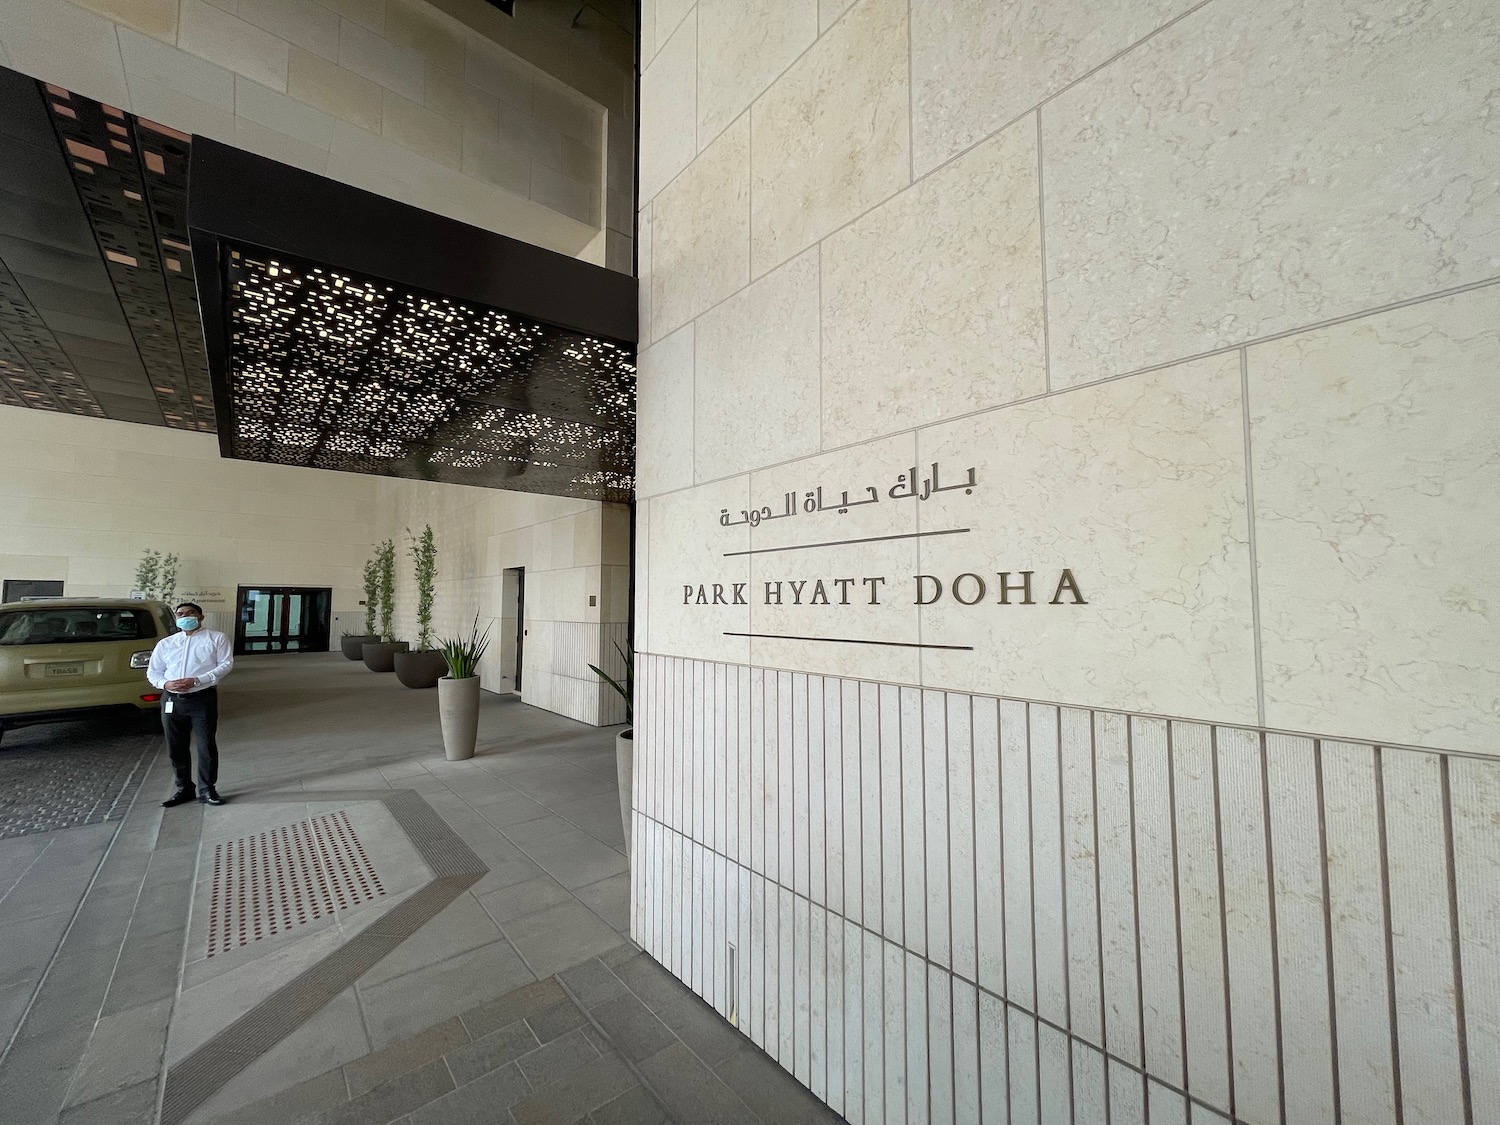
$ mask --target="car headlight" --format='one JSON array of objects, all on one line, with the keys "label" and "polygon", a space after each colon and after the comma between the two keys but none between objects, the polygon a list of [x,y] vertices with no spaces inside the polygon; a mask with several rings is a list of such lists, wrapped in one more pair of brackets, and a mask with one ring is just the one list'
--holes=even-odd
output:
[{"label": "car headlight", "polygon": [[130,658],[129,667],[133,669],[144,669],[148,667],[152,653],[150,649],[133,653]]}]

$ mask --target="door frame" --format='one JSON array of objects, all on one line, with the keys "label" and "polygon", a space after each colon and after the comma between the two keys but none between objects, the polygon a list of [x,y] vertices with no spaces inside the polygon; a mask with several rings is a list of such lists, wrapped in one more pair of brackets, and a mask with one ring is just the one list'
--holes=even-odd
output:
[{"label": "door frame", "polygon": [[311,653],[328,651],[332,626],[332,587],[316,587],[275,584],[242,584],[237,586],[233,612],[234,620],[233,652],[235,656],[248,655],[264,655],[268,654],[246,652],[245,618],[246,592],[271,595],[282,594],[321,595],[326,596],[326,608],[309,637],[309,645],[293,650],[283,649],[282,652]]}]

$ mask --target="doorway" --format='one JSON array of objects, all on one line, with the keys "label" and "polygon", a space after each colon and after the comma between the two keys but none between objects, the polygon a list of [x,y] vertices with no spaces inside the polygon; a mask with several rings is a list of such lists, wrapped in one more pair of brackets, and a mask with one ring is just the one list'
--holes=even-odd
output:
[{"label": "doorway", "polygon": [[519,693],[522,686],[524,647],[526,633],[524,607],[525,568],[507,568],[502,573],[500,625],[500,645],[502,689]]},{"label": "doorway", "polygon": [[242,587],[238,587],[234,648],[235,655],[283,652],[328,652],[331,615],[331,588],[271,587]]}]

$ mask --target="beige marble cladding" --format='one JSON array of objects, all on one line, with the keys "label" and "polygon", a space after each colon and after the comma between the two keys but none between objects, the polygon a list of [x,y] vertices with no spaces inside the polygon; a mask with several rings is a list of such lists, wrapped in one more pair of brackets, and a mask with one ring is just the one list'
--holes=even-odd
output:
[{"label": "beige marble cladding", "polygon": [[[751,502],[773,507],[776,517],[751,530],[752,557],[750,575],[751,621],[754,633],[826,638],[815,642],[758,637],[752,641],[751,661],[759,666],[872,677],[906,683],[918,682],[918,649],[911,647],[919,640],[918,612],[905,588],[910,575],[917,572],[917,504],[892,502],[886,495],[892,477],[916,462],[916,436],[911,432],[751,474]],[[794,497],[794,516],[785,518],[784,495]],[[846,497],[855,505],[841,510],[839,501]],[[867,504],[875,487],[880,502]],[[779,602],[765,591],[773,583]],[[850,545],[839,542],[852,539],[868,540]]]},{"label": "beige marble cladding", "polygon": [[[746,661],[750,654],[748,638],[724,634],[750,632],[750,605],[734,605],[732,584],[750,582],[749,555],[726,557],[726,553],[750,550],[750,526],[743,522],[729,528],[720,524],[721,510],[729,509],[729,519],[737,521],[750,504],[749,477],[744,475],[661,496],[649,500],[650,541],[647,547],[651,638],[686,657]],[[697,604],[697,585],[705,585],[706,604]],[[721,602],[714,604],[713,584],[721,584]]]},{"label": "beige marble cladding", "polygon": [[833,25],[851,5],[852,0],[818,0],[819,32],[825,31]]},{"label": "beige marble cladding", "polygon": [[757,276],[783,262],[909,183],[907,4],[902,0],[860,0],[757,101],[753,108],[753,266]]},{"label": "beige marble cladding", "polygon": [[819,449],[819,260],[814,249],[789,262],[701,316],[696,323],[694,451],[697,478],[704,481],[813,453]]},{"label": "beige marble cladding", "polygon": [[[643,582],[632,906],[635,939],[847,1121],[1233,1123],[1479,1123],[1500,1075],[1500,835],[1492,810],[1500,784],[1500,649],[1485,581],[1497,552],[1500,326],[1500,6],[1474,0],[1059,0],[819,0],[816,40],[785,62],[802,24],[738,31],[766,4],[668,0],[668,27],[648,5],[658,47],[696,19],[695,158],[649,207],[652,339],[694,326],[693,474],[700,483],[641,504]],[[786,508],[819,488],[881,499],[841,515]],[[886,577],[879,608],[848,598],[832,578]],[[943,489],[909,501],[886,490],[911,466]],[[680,401],[664,407],[657,443],[689,440]],[[711,605],[714,583],[746,582],[746,606]],[[916,605],[919,574],[942,580],[942,600]],[[650,454],[681,475],[682,448]]]},{"label": "beige marble cladding", "polygon": [[[439,553],[433,631],[439,637],[463,633],[478,614],[480,627],[492,626],[492,645],[480,669],[486,691],[515,691],[507,658],[513,657],[514,615],[506,606],[504,571],[518,567],[525,570],[522,701],[594,725],[619,722],[618,710],[586,664],[617,661],[612,642],[623,636],[629,613],[628,580],[629,520],[625,509],[577,499],[394,479],[376,480],[377,503],[374,536],[403,542],[406,529],[432,524]],[[395,631],[405,639],[415,635],[414,580],[410,566],[397,566]]]},{"label": "beige marble cladding", "polygon": [[1300,0],[1205,6],[1060,96],[1042,110],[1049,323],[1053,386],[1072,385],[1165,362],[1493,276],[1500,271],[1500,120],[1491,112],[1500,50],[1500,9],[1490,3],[1431,3],[1414,8],[1401,0],[1347,0],[1309,5]]},{"label": "beige marble cladding", "polygon": [[1035,117],[1028,117],[826,239],[822,245],[823,369],[823,441],[829,447],[960,415],[1046,390],[1041,253]]},{"label": "beige marble cladding", "polygon": [[697,48],[697,18],[694,12],[666,39],[659,53],[644,70],[641,79],[641,127],[639,169],[639,191],[641,201],[650,200],[693,160],[698,150],[696,139],[697,120],[696,99],[698,61]]},{"label": "beige marble cladding", "polygon": [[636,436],[637,473],[636,495],[645,498],[660,492],[691,486],[694,482],[694,326],[690,323],[639,354],[637,388],[638,422]]},{"label": "beige marble cladding", "polygon": [[[918,466],[923,474],[936,462],[945,478],[975,467],[976,489],[946,491],[920,504],[923,534],[968,526],[972,532],[923,538],[920,571],[944,580],[945,596],[922,610],[923,643],[975,646],[973,652],[923,650],[922,683],[961,691],[1003,688],[1010,695],[1253,723],[1257,714],[1239,358],[1231,355],[1197,361],[924,429],[918,435]],[[999,603],[999,572],[1009,572],[1014,583],[1033,570],[1033,605]],[[951,580],[966,572],[984,578],[989,592],[972,608],[955,602]],[[1069,592],[1051,606],[1063,568],[1071,569],[1088,604],[1075,605]],[[972,600],[978,587],[966,579],[961,595]]]},{"label": "beige marble cladding", "polygon": [[1488,753],[1500,750],[1500,609],[1492,588],[1500,537],[1495,508],[1500,477],[1500,286],[1489,287],[1249,348],[1248,369],[1267,722],[1292,729],[1335,729],[1353,736]]},{"label": "beige marble cladding", "polygon": [[750,119],[746,114],[710,145],[686,171],[656,197],[652,204],[651,286],[650,301],[652,340],[659,338],[741,289],[750,280]]},{"label": "beige marble cladding", "polygon": [[706,145],[746,109],[818,36],[817,0],[700,0],[698,7],[698,140],[700,147]]},{"label": "beige marble cladding", "polygon": [[639,661],[631,937],[850,1122],[890,1121],[882,1107],[954,1106],[951,1114],[895,1118],[973,1123],[1141,1121],[1164,1122],[1320,1123],[1342,1118],[1365,1125],[1466,1121],[1460,1074],[1468,1073],[1473,1107],[1489,1106],[1500,1057],[1496,1025],[1500,844],[1492,819],[1500,762],[1123,713],[647,654]]},{"label": "beige marble cladding", "polygon": [[1047,0],[995,3],[991,0],[932,0],[911,5],[913,163],[916,174],[921,176],[1021,116],[1063,88],[1197,4],[1200,0],[1115,0],[1102,4],[1063,3]]}]

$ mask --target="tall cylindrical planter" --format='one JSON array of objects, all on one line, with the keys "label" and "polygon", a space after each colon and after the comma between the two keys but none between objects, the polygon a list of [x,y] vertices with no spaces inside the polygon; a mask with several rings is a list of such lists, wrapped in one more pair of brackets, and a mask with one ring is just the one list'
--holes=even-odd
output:
[{"label": "tall cylindrical planter", "polygon": [[480,693],[480,676],[454,680],[450,677],[443,677],[438,683],[440,720],[447,760],[456,761],[472,758],[476,747]]},{"label": "tall cylindrical planter", "polygon": [[632,855],[631,842],[633,780],[633,729],[627,729],[617,734],[616,740],[617,778],[623,829],[627,859]]}]

